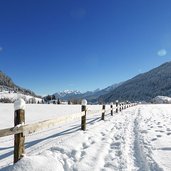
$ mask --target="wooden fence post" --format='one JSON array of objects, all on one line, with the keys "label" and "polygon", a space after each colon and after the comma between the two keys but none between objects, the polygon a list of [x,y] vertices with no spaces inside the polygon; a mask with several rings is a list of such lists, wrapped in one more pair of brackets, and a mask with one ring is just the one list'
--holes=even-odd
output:
[{"label": "wooden fence post", "polygon": [[120,102],[119,107],[120,105],[120,111],[122,111],[122,104]]},{"label": "wooden fence post", "polygon": [[126,102],[124,102],[124,109],[128,108],[126,106]]},{"label": "wooden fence post", "polygon": [[116,100],[116,113],[118,113],[118,100]]},{"label": "wooden fence post", "polygon": [[[25,101],[22,99],[17,99],[19,100],[15,101],[14,106],[14,111],[15,109],[14,116],[14,127],[20,126],[24,124],[25,122]],[[25,144],[25,135],[24,137],[23,133],[18,133],[20,134],[15,134],[14,137],[14,163],[15,163],[22,158],[25,151],[24,142]]]},{"label": "wooden fence post", "polygon": [[105,118],[105,105],[102,105],[102,114],[101,119],[104,120]]},{"label": "wooden fence post", "polygon": [[127,100],[126,104],[126,108],[128,108],[129,102]]},{"label": "wooden fence post", "polygon": [[113,116],[113,102],[110,103],[111,111],[111,116]]},{"label": "wooden fence post", "polygon": [[81,118],[81,130],[85,131],[86,129],[86,110],[87,100],[85,99],[83,99],[81,103],[82,104],[81,109],[82,112],[85,112],[85,116],[84,114]]}]

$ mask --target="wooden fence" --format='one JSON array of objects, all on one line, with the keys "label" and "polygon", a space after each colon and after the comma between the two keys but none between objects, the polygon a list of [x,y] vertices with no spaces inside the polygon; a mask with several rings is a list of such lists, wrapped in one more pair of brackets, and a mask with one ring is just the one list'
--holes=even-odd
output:
[{"label": "wooden fence", "polygon": [[[82,104],[80,113],[76,113],[68,116],[60,117],[39,122],[30,124],[25,124],[25,104],[24,100],[20,99],[14,103],[14,109],[15,107],[14,114],[14,127],[4,129],[0,130],[0,137],[14,135],[14,163],[15,163],[22,158],[25,151],[24,145],[25,141],[25,136],[33,133],[43,129],[52,127],[58,124],[65,123],[76,119],[81,118],[81,130],[85,131],[86,129],[86,123],[87,111],[89,111],[87,108],[87,101],[85,100],[82,101]],[[102,109],[100,110],[91,110],[91,113],[88,115],[98,114],[96,113],[101,113],[101,119],[105,121],[105,115],[107,112],[111,114],[112,117],[115,111],[115,113],[117,113],[122,110],[136,105],[136,103],[120,102],[116,101],[115,106],[112,102],[110,105],[110,109],[106,110],[106,105],[102,105]]]}]

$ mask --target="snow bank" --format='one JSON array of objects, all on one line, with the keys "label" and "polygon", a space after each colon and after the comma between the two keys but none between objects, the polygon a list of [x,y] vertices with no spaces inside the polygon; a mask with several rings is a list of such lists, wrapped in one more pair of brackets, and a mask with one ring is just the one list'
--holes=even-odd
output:
[{"label": "snow bank", "polygon": [[152,103],[159,104],[170,104],[171,102],[171,97],[163,96],[158,96],[152,99]]},{"label": "snow bank", "polygon": [[18,162],[13,166],[9,168],[9,171],[11,170],[16,171],[64,171],[63,167],[61,163],[61,162],[54,158],[52,153],[51,151],[47,151],[43,153],[44,154],[34,156],[34,155],[29,157],[27,156],[23,158],[23,159]]}]

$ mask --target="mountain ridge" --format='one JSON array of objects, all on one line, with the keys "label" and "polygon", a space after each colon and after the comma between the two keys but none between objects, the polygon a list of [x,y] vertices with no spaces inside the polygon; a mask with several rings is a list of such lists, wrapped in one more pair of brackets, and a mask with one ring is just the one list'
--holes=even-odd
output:
[{"label": "mountain ridge", "polygon": [[163,64],[144,73],[136,75],[136,76],[126,81],[121,85],[119,86],[114,90],[103,96],[100,96],[98,100],[101,101],[108,102],[118,100],[125,101],[123,100],[138,101],[149,101],[153,98],[159,95],[166,96],[171,96],[171,62],[167,62]]},{"label": "mountain ridge", "polygon": [[[66,93],[66,94],[63,92],[67,91],[65,90],[62,92],[55,93],[53,94],[57,100],[59,98],[63,100],[75,100],[86,99],[90,102],[97,103],[98,101],[98,97],[100,97],[100,96],[105,94],[114,89],[123,83],[122,81],[121,83],[117,83],[107,87],[103,89],[99,89],[99,88],[93,91],[88,91],[84,93],[79,92],[81,91],[76,90],[72,91],[73,90],[68,91],[68,89],[67,92],[72,92],[70,93]],[[62,93],[62,97],[61,95]]]},{"label": "mountain ridge", "polygon": [[15,84],[11,78],[4,73],[5,72],[0,71],[0,85],[1,91],[6,90],[10,91],[19,92],[24,94],[29,95],[36,97],[42,97],[38,95],[37,95],[32,91],[28,89],[23,88]]}]

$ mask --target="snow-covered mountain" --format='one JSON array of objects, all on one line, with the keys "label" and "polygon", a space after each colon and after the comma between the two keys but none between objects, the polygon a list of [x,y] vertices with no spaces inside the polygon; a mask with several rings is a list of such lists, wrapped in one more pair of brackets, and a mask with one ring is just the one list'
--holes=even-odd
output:
[{"label": "snow-covered mountain", "polygon": [[58,92],[54,94],[56,98],[65,98],[67,96],[71,96],[83,94],[79,91],[75,90],[63,90],[65,91]]},{"label": "snow-covered mountain", "polygon": [[115,89],[117,87],[123,83],[121,82],[122,83],[114,84],[103,89],[99,89],[99,88],[93,91],[88,91],[84,93],[79,92],[81,91],[75,90],[66,90],[62,92],[60,92],[53,94],[57,100],[58,97],[59,98],[63,100],[77,100],[85,98],[86,99],[90,102],[97,102],[98,97],[101,97],[99,96],[104,95]]},{"label": "snow-covered mountain", "polygon": [[11,78],[4,73],[5,72],[0,71],[0,102],[8,103],[10,102],[14,102],[17,98],[21,97],[27,102],[34,103],[43,101],[42,100],[42,98],[34,93],[33,91],[23,88],[15,84]]},{"label": "snow-covered mountain", "polygon": [[0,92],[5,91],[12,91],[21,93],[26,95],[30,95],[36,97],[41,97],[37,95],[32,91],[28,89],[23,88],[15,84],[11,78],[4,73],[5,72],[0,71]]}]

